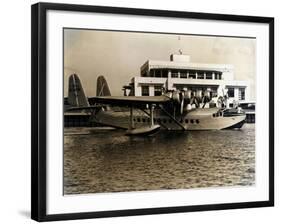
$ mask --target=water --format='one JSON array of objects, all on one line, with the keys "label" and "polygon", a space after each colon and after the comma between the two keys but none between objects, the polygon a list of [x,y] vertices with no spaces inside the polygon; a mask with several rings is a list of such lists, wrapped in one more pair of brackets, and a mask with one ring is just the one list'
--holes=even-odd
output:
[{"label": "water", "polygon": [[163,131],[152,137],[130,137],[124,135],[124,131],[118,130],[94,130],[90,128],[65,128],[64,145],[64,193],[69,194],[130,191],[193,188],[228,186],[247,186],[255,184],[255,124],[245,124],[241,130],[199,131],[183,132],[171,132]]}]

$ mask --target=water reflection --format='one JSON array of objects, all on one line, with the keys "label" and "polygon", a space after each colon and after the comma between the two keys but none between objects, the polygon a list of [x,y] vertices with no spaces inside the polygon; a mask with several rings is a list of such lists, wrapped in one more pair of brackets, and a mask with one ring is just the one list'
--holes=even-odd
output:
[{"label": "water reflection", "polygon": [[154,136],[150,137],[130,137],[124,135],[124,131],[112,130],[93,130],[86,128],[66,128],[64,140],[64,193],[69,194],[107,192],[130,191],[207,187],[223,186],[246,185],[250,185],[254,184],[255,178],[255,128],[254,124],[247,124],[240,130],[203,131],[183,132],[161,132]]}]

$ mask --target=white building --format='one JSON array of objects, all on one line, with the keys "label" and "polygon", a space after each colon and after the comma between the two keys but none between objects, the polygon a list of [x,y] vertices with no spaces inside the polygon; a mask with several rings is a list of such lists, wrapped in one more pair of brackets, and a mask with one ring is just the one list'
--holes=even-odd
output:
[{"label": "white building", "polygon": [[211,89],[212,97],[222,96],[226,94],[228,95],[228,103],[233,103],[234,100],[241,103],[249,101],[250,91],[250,86],[248,81],[234,80],[234,68],[232,65],[222,64],[214,64],[194,63],[190,62],[190,56],[186,55],[182,55],[172,54],[169,61],[149,60],[141,66],[140,76],[132,78],[131,82],[132,90],[132,95],[139,96],[150,96],[161,95],[163,89],[168,90],[172,90],[177,89],[181,90],[184,88],[190,89],[193,91],[200,90],[204,91],[207,89]]}]

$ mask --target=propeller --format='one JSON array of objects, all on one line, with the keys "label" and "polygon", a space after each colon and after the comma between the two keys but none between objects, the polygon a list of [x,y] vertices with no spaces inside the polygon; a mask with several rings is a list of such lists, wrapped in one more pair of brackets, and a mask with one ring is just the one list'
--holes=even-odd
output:
[{"label": "propeller", "polygon": [[172,100],[177,103],[180,104],[181,102],[180,95],[180,91],[178,90],[176,90],[172,92]]},{"label": "propeller", "polygon": [[201,107],[204,108],[206,104],[206,103],[211,101],[211,93],[210,95],[211,91],[212,90],[208,89],[204,92],[204,95],[202,99],[203,106]]},{"label": "propeller", "polygon": [[199,105],[197,98],[194,96],[193,95],[190,101],[191,106],[192,105],[195,104],[198,109]]},{"label": "propeller", "polygon": [[202,90],[196,90],[195,95],[198,102],[201,102],[202,98]]},{"label": "propeller", "polygon": [[177,104],[175,105],[179,105],[179,108],[180,114],[183,114],[184,109],[185,97],[184,98],[185,94],[185,91],[174,90],[176,91],[172,92],[172,97],[171,95],[172,100]]},{"label": "propeller", "polygon": [[192,105],[195,104],[197,108],[198,108],[201,102],[203,103],[203,108],[205,107],[206,103],[210,101],[211,99],[211,93],[210,95],[211,90],[209,89],[205,90],[203,94],[203,91],[201,90],[197,90],[193,92],[192,91],[192,90],[186,88],[182,90],[174,90],[173,92],[167,93],[167,97],[168,95],[178,107],[179,109],[179,113],[182,114],[186,111],[185,110],[184,108],[188,106],[188,104]]},{"label": "propeller", "polygon": [[181,93],[181,98],[180,109],[180,113],[182,116],[184,109],[184,93]]}]

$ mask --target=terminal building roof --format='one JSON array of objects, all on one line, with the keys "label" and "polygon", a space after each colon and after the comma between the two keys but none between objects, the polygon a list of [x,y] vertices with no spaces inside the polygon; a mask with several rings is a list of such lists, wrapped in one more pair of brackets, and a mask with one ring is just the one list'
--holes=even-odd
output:
[{"label": "terminal building roof", "polygon": [[181,69],[192,70],[213,71],[227,72],[234,69],[233,65],[227,64],[218,64],[202,63],[198,63],[190,62],[190,57],[187,55],[178,55],[172,54],[170,58],[170,61],[158,60],[149,60],[144,63],[141,67],[141,71],[153,69]]}]

